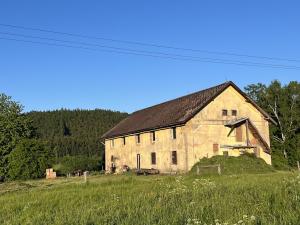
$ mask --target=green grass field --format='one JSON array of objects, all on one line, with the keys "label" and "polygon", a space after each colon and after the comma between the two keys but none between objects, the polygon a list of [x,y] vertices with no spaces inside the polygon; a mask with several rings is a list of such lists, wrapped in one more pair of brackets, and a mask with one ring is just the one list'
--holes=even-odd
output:
[{"label": "green grass field", "polygon": [[89,177],[88,182],[84,183],[83,178],[62,178],[54,180],[45,180],[9,182],[0,185],[0,224],[100,224],[124,224],[128,225],[143,224],[229,224],[276,224],[280,225],[289,224],[300,225],[300,177],[297,173],[287,172],[273,172],[262,174],[248,174],[199,177],[195,175],[169,176],[103,175]]}]

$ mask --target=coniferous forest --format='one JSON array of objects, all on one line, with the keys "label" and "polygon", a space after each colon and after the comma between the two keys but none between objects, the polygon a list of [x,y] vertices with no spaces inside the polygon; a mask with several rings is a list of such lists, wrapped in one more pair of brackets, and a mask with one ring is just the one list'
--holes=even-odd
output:
[{"label": "coniferous forest", "polygon": [[38,112],[34,111],[27,114],[36,129],[36,134],[38,138],[46,141],[53,152],[56,163],[62,158],[66,156],[78,156],[97,157],[103,162],[104,146],[101,142],[101,136],[107,131],[128,115],[127,113],[115,112],[116,111],[98,109],[92,110],[72,110],[62,109],[61,110]]}]

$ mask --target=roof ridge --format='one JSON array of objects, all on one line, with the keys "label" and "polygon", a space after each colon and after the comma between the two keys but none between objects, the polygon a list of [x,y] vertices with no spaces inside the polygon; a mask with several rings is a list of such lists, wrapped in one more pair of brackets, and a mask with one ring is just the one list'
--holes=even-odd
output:
[{"label": "roof ridge", "polygon": [[200,91],[193,92],[189,94],[172,99],[168,100],[164,102],[159,103],[145,108],[135,111],[129,115],[132,115],[139,112],[152,108],[168,103],[174,101],[188,97],[193,95],[198,94],[201,92],[207,91],[211,89],[214,89],[221,86],[226,85],[232,84],[232,81],[229,81],[216,85],[215,86],[200,90]]}]

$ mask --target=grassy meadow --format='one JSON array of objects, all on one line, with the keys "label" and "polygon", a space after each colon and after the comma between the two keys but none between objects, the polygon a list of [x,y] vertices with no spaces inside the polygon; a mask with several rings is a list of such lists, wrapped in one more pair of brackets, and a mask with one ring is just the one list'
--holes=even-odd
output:
[{"label": "grassy meadow", "polygon": [[61,178],[54,180],[44,180],[9,182],[0,184],[0,224],[87,224],[122,224],[126,225],[163,224],[167,225],[178,224],[229,224],[276,224],[280,225],[289,224],[300,225],[300,177],[298,173],[286,172],[273,172],[262,174],[249,174],[213,176],[181,175],[171,176],[100,175],[89,177],[86,184],[81,177],[71,178]]}]

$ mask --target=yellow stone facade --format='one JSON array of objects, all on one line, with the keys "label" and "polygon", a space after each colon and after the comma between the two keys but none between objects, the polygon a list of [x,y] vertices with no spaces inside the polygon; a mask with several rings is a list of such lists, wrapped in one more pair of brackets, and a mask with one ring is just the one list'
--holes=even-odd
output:
[{"label": "yellow stone facade", "polygon": [[[176,139],[173,138],[173,129],[172,127],[155,131],[155,141],[152,141],[152,135],[150,131],[139,134],[140,144],[136,133],[125,137],[125,146],[124,143],[124,137],[118,137],[105,140],[105,156],[106,170],[110,171],[113,162],[117,172],[122,170],[125,165],[132,169],[137,168],[137,155],[139,154],[141,168],[148,169],[152,168],[157,169],[161,172],[185,172],[190,170],[194,164],[204,157],[211,157],[215,155],[220,155],[227,154],[230,156],[239,156],[244,149],[228,149],[228,146],[246,145],[246,126],[242,125],[240,134],[241,140],[237,140],[237,132],[235,128],[229,136],[230,128],[223,126],[229,121],[237,118],[248,117],[255,126],[267,144],[270,146],[269,131],[269,124],[262,114],[237,91],[231,85],[184,125],[176,127]],[[264,151],[264,147],[254,136],[251,131],[248,131],[248,135],[251,145],[257,147],[245,151],[256,153],[257,156],[263,159],[269,164],[271,164],[271,155]],[[172,151],[176,151],[177,157],[177,164],[172,164]],[[156,155],[156,165],[151,164],[151,155],[154,151]],[[223,116],[222,110],[228,110],[228,116]],[[237,110],[237,116],[232,116],[232,110]]]}]

